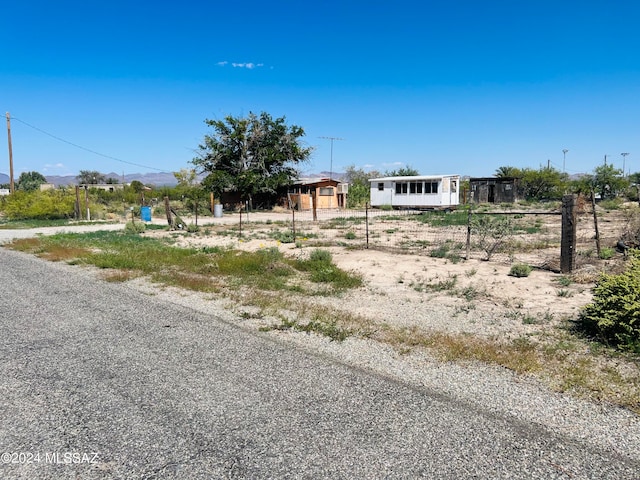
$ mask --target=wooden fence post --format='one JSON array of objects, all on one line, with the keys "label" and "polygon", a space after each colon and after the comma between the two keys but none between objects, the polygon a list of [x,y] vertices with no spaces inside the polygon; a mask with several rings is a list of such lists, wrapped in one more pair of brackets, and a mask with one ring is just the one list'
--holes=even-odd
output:
[{"label": "wooden fence post", "polygon": [[597,213],[596,208],[595,195],[593,189],[591,192],[591,199],[593,216],[595,233],[596,247],[597,255],[599,259],[601,255],[601,248],[599,231]]},{"label": "wooden fence post", "polygon": [[173,223],[170,205],[169,197],[165,195],[164,200],[165,210],[168,223],[168,224],[173,230]]},{"label": "wooden fence post", "polygon": [[[74,216],[76,220],[82,220],[82,218],[80,206],[80,199],[79,188],[80,188],[77,184],[75,187],[75,199],[74,212]],[[126,212],[125,215],[126,217]]]},{"label": "wooden fence post", "polygon": [[577,216],[576,207],[576,195],[564,195],[562,199],[562,222],[561,245],[561,252],[560,267],[561,273],[571,273],[575,267],[576,245]]}]

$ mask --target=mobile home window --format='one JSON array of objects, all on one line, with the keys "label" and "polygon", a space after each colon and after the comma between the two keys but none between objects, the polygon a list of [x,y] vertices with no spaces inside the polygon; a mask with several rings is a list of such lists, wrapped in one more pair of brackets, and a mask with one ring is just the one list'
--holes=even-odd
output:
[{"label": "mobile home window", "polygon": [[408,192],[408,183],[406,182],[399,182],[395,184],[395,190],[396,194],[407,194]]},{"label": "mobile home window", "polygon": [[438,182],[425,182],[425,193],[430,194],[428,193],[437,194],[438,192]]},{"label": "mobile home window", "polygon": [[379,184],[378,182],[378,191],[384,191],[384,183],[380,182]]}]

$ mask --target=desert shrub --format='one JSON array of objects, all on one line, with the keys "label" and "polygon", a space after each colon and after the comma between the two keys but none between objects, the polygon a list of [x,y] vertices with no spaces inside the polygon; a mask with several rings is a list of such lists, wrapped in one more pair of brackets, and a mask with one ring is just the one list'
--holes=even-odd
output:
[{"label": "desert shrub", "polygon": [[272,232],[271,231],[270,235],[273,239],[281,242],[282,243],[294,243],[294,240],[295,241],[293,232],[290,230],[286,230],[282,231],[280,230],[276,230]]},{"label": "desert shrub", "polygon": [[603,247],[600,252],[600,258],[604,260],[606,260],[611,258],[616,255],[615,254],[615,249],[608,247]]},{"label": "desert shrub", "polygon": [[584,307],[580,316],[580,324],[586,332],[595,336],[605,343],[617,346],[624,349],[640,352],[640,260],[637,253],[633,253],[630,258],[627,268],[623,273],[613,275],[609,274],[602,274],[593,290],[593,301]]},{"label": "desert shrub", "polygon": [[612,210],[616,210],[620,209],[623,204],[623,199],[619,197],[603,200],[599,202],[599,206],[605,210],[609,211]]},{"label": "desert shrub", "polygon": [[345,239],[352,240],[356,238],[356,234],[354,232],[350,231],[345,234]]},{"label": "desert shrub", "polygon": [[532,267],[527,264],[519,263],[514,265],[513,264],[508,275],[520,278],[523,277],[528,277],[532,271]]},{"label": "desert shrub", "polygon": [[124,230],[126,234],[138,234],[144,232],[146,229],[146,225],[142,222],[126,222]]},{"label": "desert shrub", "polygon": [[513,233],[513,227],[510,219],[506,217],[493,217],[489,215],[474,215],[471,224],[471,230],[473,234],[477,239],[477,242],[481,249],[485,251],[486,255],[486,260],[490,260],[491,256],[504,244]]},{"label": "desert shrub", "polygon": [[29,192],[21,191],[17,191],[7,197],[3,203],[2,209],[7,219],[12,220],[37,219],[54,219],[71,218],[74,214],[75,195],[69,191],[59,190],[42,191],[37,191]]},{"label": "desert shrub", "polygon": [[330,251],[322,249],[315,249],[311,251],[309,260],[312,262],[327,263],[332,263],[332,255]]}]

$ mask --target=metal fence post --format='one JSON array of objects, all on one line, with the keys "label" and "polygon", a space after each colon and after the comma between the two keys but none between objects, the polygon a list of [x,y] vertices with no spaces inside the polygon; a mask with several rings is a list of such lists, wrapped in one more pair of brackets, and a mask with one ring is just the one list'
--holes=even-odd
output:
[{"label": "metal fence post", "polygon": [[296,209],[292,208],[292,224],[293,240],[295,244],[296,238],[296,234],[295,215],[295,210]]},{"label": "metal fence post", "polygon": [[467,228],[466,249],[466,260],[470,260],[470,253],[471,231],[471,208],[468,209]]},{"label": "metal fence post", "polygon": [[366,237],[366,247],[368,250],[369,246],[369,218],[368,214],[369,204],[365,202],[365,217]]}]

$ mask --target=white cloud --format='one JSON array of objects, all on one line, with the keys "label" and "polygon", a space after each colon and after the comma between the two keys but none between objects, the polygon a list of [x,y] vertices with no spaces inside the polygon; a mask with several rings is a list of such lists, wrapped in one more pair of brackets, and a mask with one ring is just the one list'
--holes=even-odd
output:
[{"label": "white cloud", "polygon": [[44,171],[55,170],[65,169],[66,171],[67,167],[63,164],[61,163],[58,163],[54,164],[45,164],[43,168]]},{"label": "white cloud", "polygon": [[[266,65],[263,63],[241,62],[243,63],[235,62],[221,61],[216,63],[217,66],[224,67],[230,65],[235,68],[245,68],[250,70],[253,69],[263,67]],[[271,69],[274,67],[268,67]]]},{"label": "white cloud", "polygon": [[262,63],[255,64],[253,63],[232,63],[232,66],[238,68],[243,68],[252,69],[260,67],[262,67],[265,65]]}]

